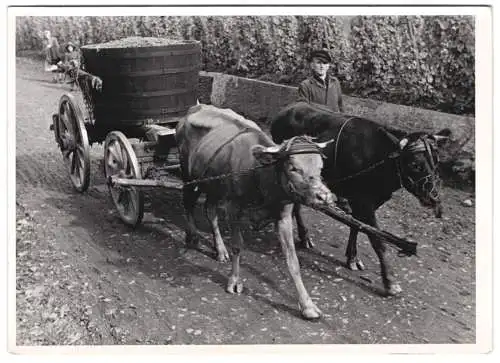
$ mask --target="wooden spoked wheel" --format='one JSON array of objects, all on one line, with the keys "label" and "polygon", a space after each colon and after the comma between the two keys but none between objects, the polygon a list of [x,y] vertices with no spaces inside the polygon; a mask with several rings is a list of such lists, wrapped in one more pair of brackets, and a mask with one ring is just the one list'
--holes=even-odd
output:
[{"label": "wooden spoked wheel", "polygon": [[[134,151],[130,143],[124,134],[118,131],[113,131],[108,134],[105,141],[104,150],[104,164],[106,181],[113,175],[119,178],[138,179],[142,179],[140,168]],[[143,194],[137,187],[114,185],[107,184],[114,204],[123,222],[128,225],[135,227],[142,221],[144,210],[144,201]]]},{"label": "wooden spoked wheel", "polygon": [[55,124],[56,138],[62,153],[64,162],[69,173],[71,181],[75,189],[79,192],[83,192],[88,188],[90,180],[90,168],[89,143],[82,112],[76,99],[71,94],[65,94],[60,98],[58,113]]}]

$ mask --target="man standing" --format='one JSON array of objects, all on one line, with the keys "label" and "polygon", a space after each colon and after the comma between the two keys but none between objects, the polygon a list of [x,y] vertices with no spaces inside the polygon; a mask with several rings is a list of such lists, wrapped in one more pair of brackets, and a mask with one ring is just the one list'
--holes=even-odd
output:
[{"label": "man standing", "polygon": [[342,92],[340,84],[337,78],[328,75],[328,71],[330,67],[331,59],[329,53],[325,50],[317,50],[312,52],[309,61],[312,71],[312,75],[300,83],[299,88],[299,100],[324,105],[335,112],[344,112],[342,97]]},{"label": "man standing", "polygon": [[[299,96],[297,101],[302,101],[324,105],[334,112],[344,112],[341,87],[338,79],[327,74],[332,60],[327,50],[322,49],[313,51],[309,59],[310,67],[312,71],[312,75],[300,83],[298,90]],[[337,196],[337,206],[349,214],[353,212],[352,211],[347,200],[341,196]]]}]

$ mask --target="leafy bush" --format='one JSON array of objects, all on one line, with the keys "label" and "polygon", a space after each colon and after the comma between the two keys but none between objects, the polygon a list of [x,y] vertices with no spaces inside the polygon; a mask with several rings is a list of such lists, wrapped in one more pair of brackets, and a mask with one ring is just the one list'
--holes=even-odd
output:
[{"label": "leafy bush", "polygon": [[345,92],[354,96],[367,97],[395,103],[418,106],[453,113],[473,113],[475,100],[474,55],[475,48],[474,27],[474,18],[465,16],[441,16],[425,17],[419,16],[321,17],[300,16],[170,17],[143,16],[136,17],[17,17],[16,45],[18,50],[33,50],[42,49],[42,31],[49,28],[62,44],[70,40],[79,45],[104,42],[130,36],[152,36],[199,40],[202,45],[202,62],[204,70],[228,73],[293,85],[297,84],[310,73],[306,60],[311,49],[321,47],[330,48],[333,59],[332,72],[340,79]]},{"label": "leafy bush", "polygon": [[418,17],[360,17],[353,22],[351,46],[354,52],[352,91],[362,96],[376,98],[392,102],[414,105],[419,105],[455,113],[471,112],[474,108],[474,31],[472,19],[467,17]]}]

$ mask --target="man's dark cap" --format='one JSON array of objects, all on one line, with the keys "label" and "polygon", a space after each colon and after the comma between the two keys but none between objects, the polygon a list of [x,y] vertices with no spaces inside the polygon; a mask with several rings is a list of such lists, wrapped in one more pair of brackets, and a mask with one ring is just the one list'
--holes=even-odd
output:
[{"label": "man's dark cap", "polygon": [[321,49],[319,50],[315,50],[311,52],[309,59],[309,61],[312,61],[314,57],[322,60],[328,63],[331,63],[332,60],[330,55],[328,51],[325,49]]}]

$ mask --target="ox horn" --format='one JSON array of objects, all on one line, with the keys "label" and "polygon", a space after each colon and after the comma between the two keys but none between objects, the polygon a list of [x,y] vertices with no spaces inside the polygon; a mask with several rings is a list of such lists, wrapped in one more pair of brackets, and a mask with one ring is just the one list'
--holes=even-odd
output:
[{"label": "ox horn", "polygon": [[400,149],[403,149],[408,143],[408,139],[406,138],[404,138],[400,140],[399,143]]},{"label": "ox horn", "polygon": [[281,145],[275,145],[277,146],[272,146],[265,148],[263,148],[262,152],[264,153],[273,154],[278,153],[281,149]]},{"label": "ox horn", "polygon": [[256,145],[252,147],[252,153],[257,160],[262,164],[265,165],[270,164],[276,161],[279,156],[280,147],[279,145],[275,146],[265,147],[262,145]]},{"label": "ox horn", "polygon": [[315,142],[316,146],[321,149],[325,148],[327,145],[335,141],[335,138],[333,138],[329,140],[324,142],[319,143]]}]

